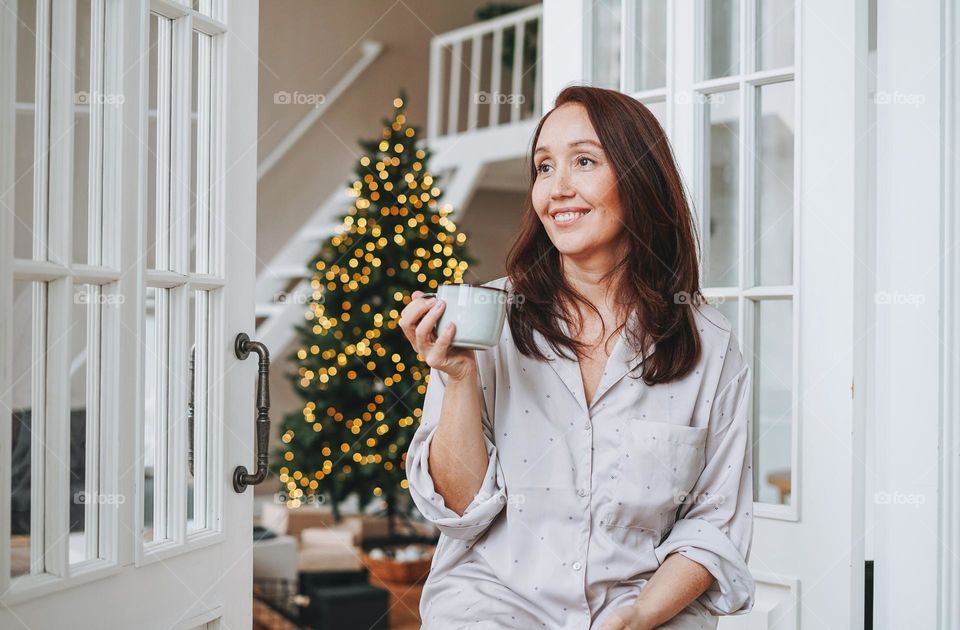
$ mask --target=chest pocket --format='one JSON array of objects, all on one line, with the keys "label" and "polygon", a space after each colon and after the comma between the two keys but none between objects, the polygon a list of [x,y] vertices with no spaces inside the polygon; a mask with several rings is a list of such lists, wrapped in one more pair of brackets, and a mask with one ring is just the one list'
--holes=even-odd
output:
[{"label": "chest pocket", "polygon": [[603,524],[610,526],[648,529],[659,536],[695,484],[705,466],[705,444],[708,428],[694,427],[629,418],[626,438],[619,456],[610,507]]}]

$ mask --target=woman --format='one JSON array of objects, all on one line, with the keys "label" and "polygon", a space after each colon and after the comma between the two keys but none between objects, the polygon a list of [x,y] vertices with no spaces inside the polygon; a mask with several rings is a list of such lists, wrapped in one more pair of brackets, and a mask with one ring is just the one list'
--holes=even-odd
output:
[{"label": "woman", "polygon": [[648,108],[613,90],[575,86],[564,89],[533,135],[530,190],[520,233],[509,255],[506,276],[486,284],[510,292],[507,326],[497,346],[481,351],[451,348],[454,326],[432,333],[445,305],[415,291],[401,314],[400,327],[432,369],[420,423],[404,461],[411,494],[420,511],[442,531],[420,607],[424,630],[483,628],[623,630],[715,628],[718,615],[744,614],[753,608],[754,584],[747,566],[752,536],[750,372],[728,320],[701,299],[695,225],[666,136]]}]

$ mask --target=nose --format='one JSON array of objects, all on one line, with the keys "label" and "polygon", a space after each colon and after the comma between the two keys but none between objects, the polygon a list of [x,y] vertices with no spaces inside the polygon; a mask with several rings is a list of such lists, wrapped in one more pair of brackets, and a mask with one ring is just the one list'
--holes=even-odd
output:
[{"label": "nose", "polygon": [[553,175],[551,186],[551,199],[561,199],[570,197],[573,192],[570,186],[570,177],[565,167],[558,167]]}]

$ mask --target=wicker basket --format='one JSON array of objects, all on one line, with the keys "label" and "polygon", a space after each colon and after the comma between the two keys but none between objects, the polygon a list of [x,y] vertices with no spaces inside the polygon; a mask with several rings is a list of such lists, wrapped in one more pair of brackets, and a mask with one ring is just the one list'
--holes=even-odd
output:
[{"label": "wicker basket", "polygon": [[[412,561],[403,562],[388,558],[376,559],[371,557],[367,551],[362,551],[362,562],[368,568],[370,572],[382,581],[407,584],[423,583],[428,576],[432,561],[432,556]],[[436,548],[428,545],[416,545],[422,549],[433,552]],[[409,545],[401,545],[402,548]]]}]

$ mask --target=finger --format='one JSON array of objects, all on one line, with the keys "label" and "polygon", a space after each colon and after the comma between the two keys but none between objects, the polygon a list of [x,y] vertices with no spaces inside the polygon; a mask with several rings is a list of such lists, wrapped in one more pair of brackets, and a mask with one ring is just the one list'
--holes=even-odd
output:
[{"label": "finger", "polygon": [[415,330],[422,317],[433,305],[436,301],[436,298],[425,299],[417,298],[411,302],[402,310],[400,320],[400,327],[411,343],[416,343],[416,337]]},{"label": "finger", "polygon": [[433,333],[433,329],[440,317],[444,309],[444,302],[441,300],[436,300],[423,316],[416,328],[416,339],[422,355],[425,351],[429,351],[430,346],[434,343]]},{"label": "finger", "polygon": [[455,323],[449,322],[440,332],[440,334],[429,350],[430,356],[426,363],[431,365],[435,362],[437,362],[448,354],[455,335]]},{"label": "finger", "polygon": [[415,290],[411,295],[412,298],[415,299],[423,295],[424,294],[423,292],[419,290]]}]

